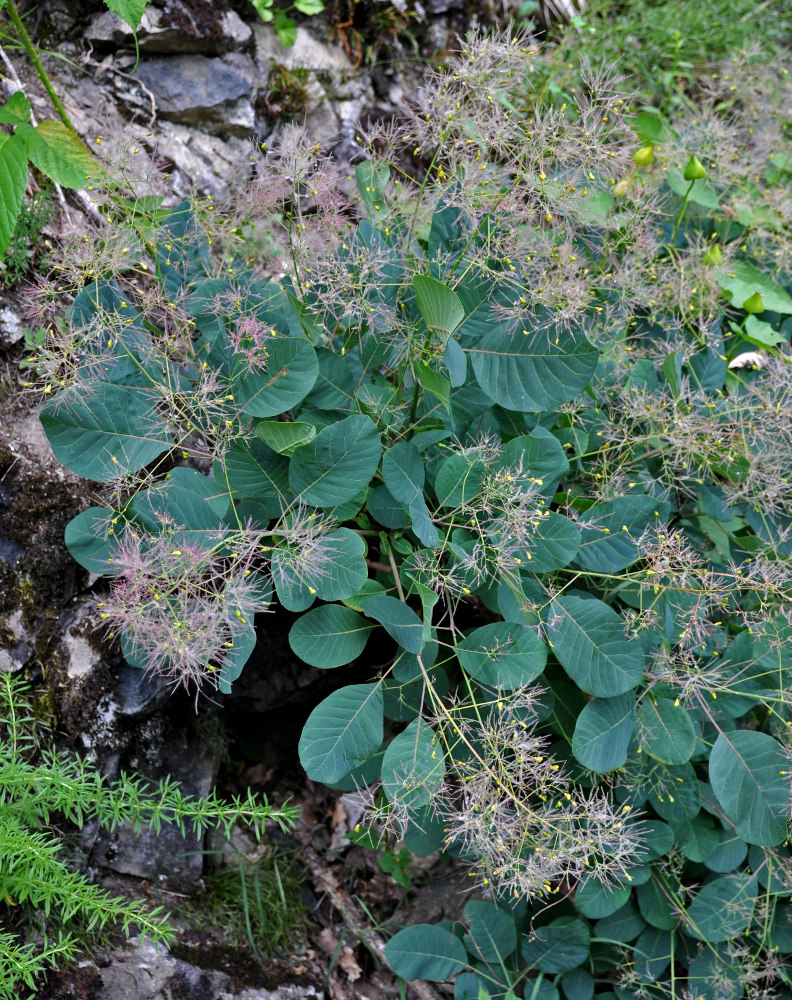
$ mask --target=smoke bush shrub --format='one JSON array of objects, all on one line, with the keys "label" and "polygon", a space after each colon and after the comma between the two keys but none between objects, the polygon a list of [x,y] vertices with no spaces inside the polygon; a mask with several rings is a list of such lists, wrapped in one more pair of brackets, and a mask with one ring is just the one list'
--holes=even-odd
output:
[{"label": "smoke bush shrub", "polygon": [[[592,997],[789,995],[783,960],[790,943],[789,777],[790,497],[792,402],[789,385],[789,87],[782,74],[746,75],[740,93],[675,123],[632,107],[605,79],[590,73],[573,106],[538,105],[531,86],[545,71],[527,40],[496,37],[470,41],[447,69],[432,76],[415,117],[361,134],[355,188],[298,130],[284,134],[229,223],[208,202],[181,205],[142,237],[131,226],[66,249],[44,297],[73,287],[70,323],[38,360],[48,377],[42,422],[61,462],[106,487],[106,503],[81,513],[67,528],[68,547],[84,568],[113,578],[98,610],[131,663],[200,691],[229,691],[255,644],[254,615],[275,603],[299,615],[289,636],[295,654],[322,670],[373,662],[368,680],[340,686],[311,713],[298,748],[308,777],[340,788],[368,787],[372,814],[356,836],[367,844],[396,834],[417,854],[443,849],[465,859],[493,901],[468,904],[465,927],[409,927],[391,939],[388,960],[403,978],[456,979],[455,996]],[[254,250],[277,219],[282,223],[266,262]]]}]

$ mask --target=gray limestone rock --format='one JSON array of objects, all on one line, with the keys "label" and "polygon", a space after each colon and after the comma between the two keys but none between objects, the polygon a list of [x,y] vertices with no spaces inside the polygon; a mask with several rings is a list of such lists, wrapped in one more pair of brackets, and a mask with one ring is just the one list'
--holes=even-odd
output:
[{"label": "gray limestone rock", "polygon": [[182,124],[197,126],[208,132],[220,135],[245,135],[253,130],[255,123],[254,111],[251,103],[257,72],[254,62],[244,57],[234,60],[234,65],[219,59],[211,59],[201,55],[183,55],[171,57],[154,58],[142,61],[136,73],[136,78],[153,96],[158,117]]},{"label": "gray limestone rock", "polygon": [[[146,55],[160,55],[195,54],[214,55],[222,51],[245,48],[251,43],[253,35],[249,26],[233,11],[225,11],[214,16],[197,19],[189,13],[179,1],[174,0],[164,10],[151,5],[144,12],[136,35],[140,52]],[[99,53],[124,47],[134,49],[134,35],[129,26],[116,14],[104,11],[92,19],[85,32],[85,38]]]}]

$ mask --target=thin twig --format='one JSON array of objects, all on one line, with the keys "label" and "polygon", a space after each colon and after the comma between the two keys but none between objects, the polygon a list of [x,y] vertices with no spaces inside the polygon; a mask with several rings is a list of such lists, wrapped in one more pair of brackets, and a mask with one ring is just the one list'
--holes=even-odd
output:
[{"label": "thin twig", "polygon": [[394,581],[399,595],[399,599],[403,602],[405,601],[405,596],[400,579],[398,569],[392,549],[389,549],[389,561],[394,577]]},{"label": "thin twig", "polygon": [[[387,960],[385,956],[385,943],[381,936],[368,924],[355,901],[338,883],[337,879],[322,863],[315,849],[305,844],[305,858],[318,887],[327,893],[333,905],[340,914],[346,926],[368,949],[377,961],[387,966]],[[442,1000],[441,996],[429,983],[416,979],[408,984],[420,1000]]]}]

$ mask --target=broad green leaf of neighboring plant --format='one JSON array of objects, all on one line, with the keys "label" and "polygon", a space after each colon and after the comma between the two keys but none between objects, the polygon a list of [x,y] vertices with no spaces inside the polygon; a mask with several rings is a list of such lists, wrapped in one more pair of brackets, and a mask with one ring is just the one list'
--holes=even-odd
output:
[{"label": "broad green leaf of neighboring plant", "polygon": [[764,273],[744,262],[735,262],[719,273],[716,278],[718,285],[732,297],[732,303],[741,308],[754,294],[758,293],[766,310],[783,314],[792,314],[792,296]]},{"label": "broad green leaf of neighboring plant", "polygon": [[274,10],[274,27],[280,43],[284,47],[291,47],[295,44],[297,37],[297,27],[294,21],[281,9]]},{"label": "broad green leaf of neighboring plant", "polygon": [[17,125],[29,123],[31,112],[31,107],[27,98],[23,92],[20,90],[13,93],[5,104],[0,109],[0,123],[4,124]]},{"label": "broad green leaf of neighboring plant", "polygon": [[570,400],[584,387],[594,373],[600,352],[580,333],[574,335],[568,331],[560,331],[557,336],[544,329],[525,333],[519,329],[510,333],[495,331],[485,334],[468,350],[478,384],[492,400],[508,410],[529,411],[546,410]]},{"label": "broad green leaf of neighboring plant", "polygon": [[322,12],[325,9],[322,0],[295,0],[294,5],[295,9],[307,16],[312,16]]},{"label": "broad green leaf of neighboring plant", "polygon": [[337,667],[349,663],[362,653],[369,635],[375,627],[361,615],[340,604],[326,604],[302,615],[293,625],[289,634],[289,642],[293,652],[305,662],[313,666],[324,669]]},{"label": "broad green leaf of neighboring plant", "polygon": [[426,325],[431,330],[435,330],[448,337],[457,329],[464,319],[465,311],[460,299],[452,289],[442,282],[428,275],[416,274],[411,281],[416,294],[417,304]]},{"label": "broad green leaf of neighboring plant", "polygon": [[383,788],[390,802],[414,809],[429,805],[434,797],[442,788],[445,775],[445,757],[442,744],[434,730],[423,719],[418,718],[391,741],[383,756],[381,773]]},{"label": "broad green leaf of neighboring plant", "polygon": [[386,595],[375,595],[364,600],[362,604],[363,612],[366,616],[378,621],[398,644],[409,653],[418,654],[422,650],[424,625],[410,606],[394,597]]},{"label": "broad green leaf of neighboring plant", "polygon": [[719,943],[736,938],[748,928],[752,920],[757,890],[756,876],[743,871],[717,878],[705,884],[694,896],[685,914],[685,930],[692,937],[710,943]]},{"label": "broad green leaf of neighboring plant", "polygon": [[588,925],[580,919],[570,916],[564,916],[536,929],[534,933],[523,938],[522,949],[523,956],[530,968],[536,968],[547,974],[563,973],[580,965],[587,959],[590,947],[590,933]]},{"label": "broad green leaf of neighboring plant", "polygon": [[268,356],[266,369],[261,371],[254,370],[237,377],[232,384],[233,394],[245,413],[258,417],[271,417],[281,414],[300,403],[312,388],[318,376],[319,369],[315,349],[306,339],[287,337],[274,337],[267,341]]},{"label": "broad green leaf of neighboring plant", "polygon": [[667,764],[683,764],[691,758],[695,750],[697,736],[691,717],[683,707],[666,698],[653,698],[648,694],[641,704],[639,715],[639,730],[642,749],[651,756]]},{"label": "broad green leaf of neighboring plant", "polygon": [[714,744],[710,757],[710,780],[719,802],[729,820],[735,824],[737,834],[748,843],[769,847],[780,845],[788,836],[788,814],[790,795],[789,761],[781,745],[771,736],[750,729],[721,733]]},{"label": "broad green leaf of neighboring plant", "polygon": [[362,765],[379,749],[383,739],[383,711],[381,683],[349,685],[332,693],[313,710],[306,723],[299,742],[298,750],[301,763],[310,779],[328,784],[336,782],[356,767]]},{"label": "broad green leaf of neighboring plant", "polygon": [[70,393],[68,400],[65,393],[44,407],[39,417],[55,455],[62,464],[84,478],[104,482],[135,472],[170,448],[172,443],[168,430],[154,409],[155,398],[148,392],[112,383],[98,382],[89,393]]},{"label": "broad green leaf of neighboring plant", "polygon": [[613,698],[595,698],[584,707],[578,718],[572,741],[572,751],[575,757],[582,765],[590,770],[602,773],[622,767],[626,761],[634,727],[635,705],[634,695],[631,691]]},{"label": "broad green leaf of neighboring plant", "polygon": [[76,134],[60,122],[48,120],[40,123],[34,128],[27,124],[18,126],[16,134],[24,144],[29,158],[38,169],[57,183],[69,188],[81,188],[97,173],[99,165]]},{"label": "broad green leaf of neighboring plant", "polygon": [[567,673],[584,692],[602,698],[611,698],[629,691],[639,683],[643,674],[644,655],[638,640],[626,638],[624,631],[624,623],[615,611],[598,599],[587,599],[570,596],[553,601],[547,627],[547,632],[551,647]]},{"label": "broad green leaf of neighboring plant", "polygon": [[465,936],[464,941],[470,955],[477,960],[489,963],[501,963],[510,957],[517,947],[517,931],[514,918],[506,912],[490,902],[479,900],[471,900],[465,905],[464,916],[470,925],[470,930]]},{"label": "broad green leaf of neighboring plant", "polygon": [[516,689],[530,682],[543,672],[547,658],[547,647],[534,631],[523,625],[507,622],[497,622],[475,629],[455,646],[455,652],[466,673],[480,683],[489,686],[509,690]]},{"label": "broad green leaf of neighboring plant", "polygon": [[104,0],[105,5],[111,12],[115,13],[125,21],[134,32],[139,25],[143,14],[146,8],[149,4],[151,0]]},{"label": "broad green leaf of neighboring plant", "polygon": [[400,931],[390,939],[385,949],[385,956],[393,971],[404,980],[443,981],[466,967],[468,963],[464,946],[457,937],[441,927],[428,924],[416,924]]},{"label": "broad green leaf of neighboring plant", "polygon": [[380,461],[381,445],[376,426],[369,417],[355,414],[321,430],[312,442],[297,449],[292,456],[289,472],[289,483],[294,493],[307,503],[324,508],[333,507],[353,498],[370,483]]},{"label": "broad green leaf of neighboring plant", "polygon": [[9,245],[15,230],[27,183],[28,172],[27,157],[21,142],[14,136],[0,133],[0,254],[4,254]]}]

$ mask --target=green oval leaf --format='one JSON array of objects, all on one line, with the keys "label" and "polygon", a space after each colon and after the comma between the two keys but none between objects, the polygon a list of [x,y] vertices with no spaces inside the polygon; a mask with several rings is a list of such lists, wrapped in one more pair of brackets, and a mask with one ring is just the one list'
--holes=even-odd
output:
[{"label": "green oval leaf", "polygon": [[464,307],[455,292],[442,282],[428,275],[417,274],[413,276],[412,283],[416,296],[418,307],[428,328],[449,335],[454,332],[464,319],[465,315]]},{"label": "green oval leaf", "polygon": [[349,663],[362,653],[369,635],[374,627],[353,610],[338,604],[327,604],[306,613],[294,623],[289,633],[289,642],[293,652],[305,662],[313,666],[324,669],[333,668]]},{"label": "green oval leaf", "polygon": [[523,939],[522,950],[523,955],[530,968],[537,968],[545,973],[552,974],[566,972],[582,964],[588,956],[590,947],[590,934],[588,926],[584,921],[571,916],[559,917],[547,925],[537,928],[533,934]]},{"label": "green oval leaf", "polygon": [[385,946],[385,957],[395,973],[406,980],[442,981],[465,968],[468,964],[464,946],[458,938],[443,928],[428,924],[416,924],[397,933]]},{"label": "green oval leaf", "polygon": [[547,647],[530,627],[508,622],[498,622],[476,629],[455,646],[455,653],[466,672],[480,683],[509,690],[518,688],[535,679],[544,669],[547,657]]},{"label": "green oval leaf", "polygon": [[612,698],[596,698],[585,706],[578,717],[572,741],[572,751],[575,757],[582,765],[590,770],[602,773],[622,767],[626,761],[634,727],[635,699],[631,691]]},{"label": "green oval leaf", "polygon": [[642,749],[651,756],[667,764],[683,764],[691,758],[695,750],[697,737],[692,720],[685,709],[680,705],[676,705],[670,699],[660,698],[655,699],[648,695],[643,701],[639,713],[639,730]]},{"label": "green oval leaf", "polygon": [[584,387],[594,373],[600,352],[581,334],[562,330],[556,335],[543,328],[526,334],[518,329],[510,333],[497,331],[486,333],[468,350],[476,378],[483,391],[495,402],[509,410],[528,411],[546,410],[570,400]]},{"label": "green oval leaf", "polygon": [[465,936],[465,943],[469,952],[475,959],[489,963],[503,963],[517,948],[517,931],[514,918],[490,902],[479,900],[471,900],[465,905],[464,916],[470,925],[470,931]]},{"label": "green oval leaf", "polygon": [[423,624],[414,611],[406,603],[387,595],[375,595],[364,600],[362,604],[363,613],[379,622],[399,645],[408,652],[416,654],[421,651],[423,644]]},{"label": "green oval leaf", "polygon": [[582,690],[597,697],[610,698],[629,691],[640,682],[643,672],[643,651],[637,640],[625,638],[623,622],[618,614],[600,600],[579,598],[570,596],[553,601],[547,631],[554,653],[566,671]]},{"label": "green oval leaf", "polygon": [[735,938],[750,926],[756,900],[756,877],[745,872],[738,872],[723,877],[719,877],[708,883],[695,895],[685,915],[685,930],[691,937],[711,943],[719,943]]},{"label": "green oval leaf", "polygon": [[55,455],[61,463],[85,478],[103,482],[135,472],[170,448],[172,443],[166,427],[154,408],[156,396],[142,390],[100,381],[94,385],[90,393],[66,391],[44,406],[40,418]]},{"label": "green oval leaf", "polygon": [[313,710],[306,723],[299,742],[298,750],[301,763],[311,780],[327,783],[337,782],[352,769],[365,763],[379,748],[383,739],[382,691],[380,682],[347,686],[331,694]]},{"label": "green oval leaf", "polygon": [[392,740],[385,752],[382,763],[382,778],[383,788],[390,802],[414,809],[429,805],[434,795],[442,788],[445,775],[445,757],[442,746],[434,730],[421,718],[414,720],[406,729]]},{"label": "green oval leaf", "polygon": [[290,409],[303,400],[315,383],[319,370],[315,349],[306,339],[278,336],[267,341],[268,358],[266,370],[251,370],[236,378],[232,384],[233,395],[245,413],[264,418],[278,415]]},{"label": "green oval leaf", "polygon": [[736,833],[748,843],[768,847],[780,845],[788,836],[788,813],[790,798],[790,782],[787,772],[789,763],[782,747],[772,736],[746,729],[733,732],[720,734],[713,747],[710,757],[710,779],[717,798],[726,815],[736,826]]},{"label": "green oval leaf", "polygon": [[586,570],[602,573],[617,573],[639,558],[637,540],[649,524],[657,524],[667,508],[654,498],[641,495],[627,495],[617,499],[594,504],[580,516],[580,523],[582,533],[581,544],[574,562]]},{"label": "green oval leaf", "polygon": [[353,415],[323,429],[311,443],[296,450],[291,460],[289,478],[291,489],[307,503],[324,508],[335,506],[353,498],[371,481],[379,463],[381,452],[380,438],[373,421],[365,415]]}]

